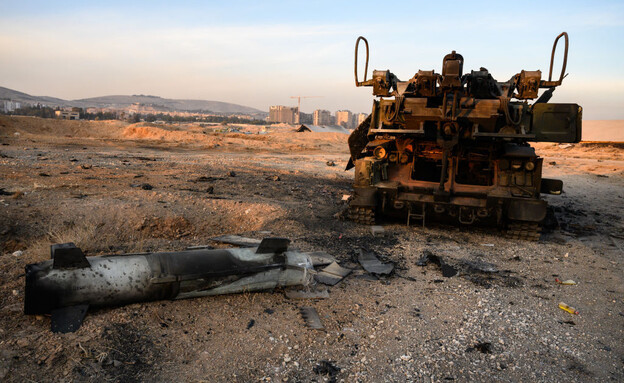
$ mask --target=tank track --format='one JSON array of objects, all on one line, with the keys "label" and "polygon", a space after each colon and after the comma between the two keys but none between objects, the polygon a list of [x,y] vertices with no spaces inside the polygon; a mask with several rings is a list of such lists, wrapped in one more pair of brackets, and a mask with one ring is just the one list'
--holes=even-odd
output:
[{"label": "tank track", "polygon": [[539,224],[534,222],[513,221],[508,223],[508,228],[506,232],[506,238],[512,239],[532,241],[538,241],[541,235],[540,230]]},{"label": "tank track", "polygon": [[350,207],[349,209],[348,218],[353,221],[360,224],[369,225],[375,225],[375,213],[374,208],[368,207]]}]

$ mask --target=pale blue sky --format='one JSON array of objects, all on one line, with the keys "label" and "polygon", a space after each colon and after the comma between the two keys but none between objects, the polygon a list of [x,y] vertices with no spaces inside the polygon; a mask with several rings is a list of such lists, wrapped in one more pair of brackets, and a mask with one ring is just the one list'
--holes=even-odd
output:
[{"label": "pale blue sky", "polygon": [[72,99],[114,94],[150,94],[173,98],[195,98],[239,103],[265,110],[273,104],[295,105],[294,95],[324,96],[302,101],[302,111],[309,112],[318,107],[333,110],[346,108],[356,112],[368,112],[371,104],[370,88],[356,88],[353,84],[353,50],[357,35],[367,36],[371,46],[370,69],[389,69],[404,81],[419,69],[440,71],[442,57],[454,49],[465,57],[465,72],[485,65],[498,80],[506,80],[523,69],[547,72],[553,39],[562,31],[570,33],[569,75],[555,94],[552,102],[577,102],[583,106],[585,119],[624,119],[624,1],[505,2],[327,1],[178,1],[107,1],[104,5],[75,1],[0,1],[0,85],[32,94]]}]

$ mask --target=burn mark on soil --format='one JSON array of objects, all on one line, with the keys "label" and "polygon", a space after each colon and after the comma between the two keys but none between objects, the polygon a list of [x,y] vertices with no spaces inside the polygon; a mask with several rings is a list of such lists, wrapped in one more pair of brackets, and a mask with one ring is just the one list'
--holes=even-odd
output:
[{"label": "burn mark on soil", "polygon": [[154,343],[149,335],[130,324],[121,323],[117,323],[105,328],[103,336],[108,342],[110,351],[107,357],[110,364],[104,363],[104,370],[107,375],[115,381],[123,382],[144,381],[153,380],[154,376],[152,366],[159,360],[161,351]]},{"label": "burn mark on soil", "polygon": [[321,360],[313,369],[314,373],[318,375],[324,375],[329,377],[329,382],[332,383],[337,381],[337,375],[341,372],[341,368],[333,364],[333,362],[326,360]]},{"label": "burn mark on soil", "polygon": [[430,262],[438,266],[441,272],[443,277],[448,278],[455,276],[457,273],[457,269],[447,263],[440,257],[427,250],[425,250],[422,257],[417,261],[417,266],[425,266]]},{"label": "burn mark on soil", "polygon": [[559,224],[560,229],[570,233],[577,237],[590,236],[597,234],[605,234],[607,235],[613,231],[613,224],[621,222],[621,218],[617,215],[609,213],[601,215],[596,212],[589,212],[583,209],[578,208],[574,203],[566,203],[564,206],[553,206],[554,215]]},{"label": "burn mark on soil", "polygon": [[387,262],[388,249],[392,249],[399,241],[393,236],[382,237],[362,236],[347,236],[337,237],[332,240],[328,240],[327,236],[323,235],[315,235],[313,236],[307,236],[301,239],[304,242],[313,248],[319,251],[324,251],[338,258],[347,258],[354,263],[358,263],[359,248],[364,248],[376,253],[382,262]]},{"label": "burn mark on soil", "polygon": [[466,352],[469,352],[478,351],[485,354],[491,354],[492,352],[492,346],[491,342],[478,342],[473,346],[466,349]]}]

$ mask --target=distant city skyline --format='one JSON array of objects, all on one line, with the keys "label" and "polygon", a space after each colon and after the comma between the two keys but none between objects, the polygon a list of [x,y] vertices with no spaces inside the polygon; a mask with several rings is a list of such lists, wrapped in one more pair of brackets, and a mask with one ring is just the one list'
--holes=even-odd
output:
[{"label": "distant city skyline", "polygon": [[551,101],[578,103],[583,106],[585,119],[624,119],[624,76],[620,68],[624,58],[624,3],[616,1],[572,1],[507,3],[482,2],[479,7],[466,7],[464,2],[425,3],[398,1],[387,7],[387,14],[378,10],[379,2],[320,2],[239,1],[221,2],[109,1],[104,4],[87,4],[76,1],[30,1],[18,2],[0,1],[0,85],[33,95],[75,99],[109,95],[149,94],[167,98],[224,101],[268,111],[271,105],[297,106],[292,96],[303,95],[324,96],[301,101],[301,111],[348,109],[355,113],[369,113],[373,99],[370,88],[355,88],[353,76],[353,51],[356,37],[363,34],[370,42],[369,78],[373,69],[389,69],[402,80],[407,80],[420,69],[439,72],[443,56],[455,49],[465,57],[464,73],[486,67],[498,81],[504,81],[522,70],[541,70],[546,78],[554,38],[563,30],[570,34],[568,76]]}]

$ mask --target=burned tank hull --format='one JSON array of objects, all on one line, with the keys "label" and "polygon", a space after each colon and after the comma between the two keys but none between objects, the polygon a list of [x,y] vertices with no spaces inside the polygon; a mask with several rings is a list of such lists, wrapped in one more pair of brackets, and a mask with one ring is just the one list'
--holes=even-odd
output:
[{"label": "burned tank hull", "polygon": [[[357,78],[357,46],[356,42],[356,86],[373,86],[373,94],[380,98],[374,101],[371,114],[349,137],[351,156],[348,168],[355,168],[354,192],[350,202],[349,217],[359,223],[372,224],[382,216],[402,217],[409,224],[433,221],[454,222],[465,225],[479,223],[504,228],[509,237],[532,240],[539,239],[539,227],[546,217],[547,204],[540,194],[561,194],[562,181],[542,178],[543,160],[530,145],[531,142],[579,142],[581,137],[582,108],[576,104],[558,104],[548,103],[553,91],[563,81],[566,59],[559,81],[552,81],[552,66],[548,80],[541,80],[541,71],[523,71],[506,82],[497,82],[484,67],[463,75],[463,57],[454,51],[444,58],[441,75],[431,71],[419,71],[410,81],[401,81],[388,71],[374,71],[372,79],[359,82]],[[549,89],[532,104],[527,101],[537,97],[539,88]],[[567,59],[567,34],[563,33],[554,42],[552,58],[560,37],[565,36]]]}]

